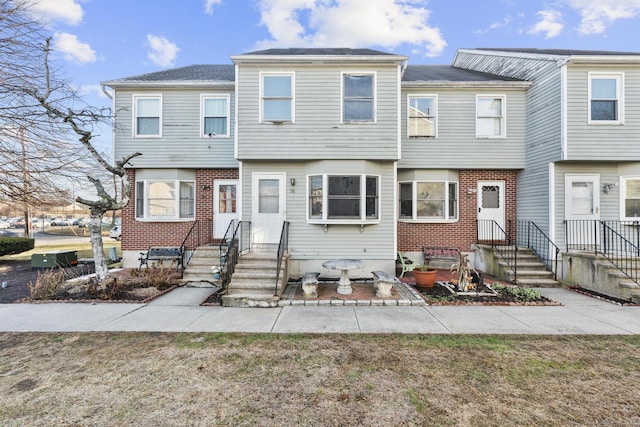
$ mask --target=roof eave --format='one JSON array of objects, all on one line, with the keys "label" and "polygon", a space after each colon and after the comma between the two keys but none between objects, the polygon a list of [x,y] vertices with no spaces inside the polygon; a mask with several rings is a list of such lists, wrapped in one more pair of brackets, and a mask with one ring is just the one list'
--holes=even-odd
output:
[{"label": "roof eave", "polygon": [[280,64],[285,63],[308,64],[314,64],[357,63],[387,63],[400,64],[408,60],[408,56],[400,55],[248,55],[237,55],[231,56],[231,60],[236,64],[254,64],[275,63]]},{"label": "roof eave", "polygon": [[532,86],[532,82],[526,81],[402,81],[402,87],[413,88],[478,88],[482,87],[493,88],[516,88],[527,89]]},{"label": "roof eave", "polygon": [[235,88],[235,81],[135,81],[131,80],[127,81],[121,81],[115,80],[113,81],[108,81],[100,83],[104,86],[115,88],[195,88],[199,87],[216,88]]},{"label": "roof eave", "polygon": [[568,59],[568,64],[640,64],[640,55],[571,55]]}]

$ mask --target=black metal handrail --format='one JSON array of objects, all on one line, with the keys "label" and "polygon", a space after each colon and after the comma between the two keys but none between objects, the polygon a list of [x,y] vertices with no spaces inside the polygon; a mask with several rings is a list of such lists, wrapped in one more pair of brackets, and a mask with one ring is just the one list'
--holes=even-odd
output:
[{"label": "black metal handrail", "polygon": [[181,246],[182,248],[182,273],[184,272],[197,248],[198,247],[212,242],[212,220],[208,219],[203,221],[199,220],[195,220],[184,238]]},{"label": "black metal handrail", "polygon": [[288,250],[288,243],[289,225],[289,221],[284,221],[281,232],[277,255],[276,277],[275,284],[274,295],[278,296],[278,287],[281,269],[281,266],[284,255]]},{"label": "black metal handrail", "polygon": [[560,249],[533,221],[517,221],[517,228],[516,237],[518,246],[531,249],[545,264],[548,270],[554,273],[554,280],[557,280],[558,274],[559,257]]},{"label": "black metal handrail", "polygon": [[219,246],[221,277],[222,285],[224,289],[230,282],[240,255],[246,251],[250,251],[251,222],[232,220],[226,231],[222,241]]},{"label": "black metal handrail", "polygon": [[[513,274],[513,284],[517,283],[517,264],[518,246],[514,242],[515,240],[511,237],[512,233],[505,231],[499,223],[494,220],[477,220],[477,229],[478,243],[490,245],[504,261]],[[510,230],[511,228],[511,221],[507,221]]]},{"label": "black metal handrail", "polygon": [[565,220],[565,235],[567,251],[585,251],[594,252],[594,255],[602,255],[623,274],[635,283],[640,284],[639,268],[640,258],[640,224],[636,221],[571,220]]}]

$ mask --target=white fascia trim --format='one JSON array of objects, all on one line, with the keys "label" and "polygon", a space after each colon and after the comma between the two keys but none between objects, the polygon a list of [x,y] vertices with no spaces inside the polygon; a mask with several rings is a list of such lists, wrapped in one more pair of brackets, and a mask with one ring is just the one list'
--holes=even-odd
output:
[{"label": "white fascia trim", "polygon": [[399,65],[397,69],[397,132],[397,159],[402,159],[402,104],[401,106],[402,98],[401,81],[403,72],[402,68],[403,67]]},{"label": "white fascia trim", "polygon": [[572,64],[606,64],[610,65],[619,64],[640,64],[640,55],[573,55],[569,57],[568,62]]},{"label": "white fascia trim", "polygon": [[413,82],[403,82],[401,87],[408,88],[472,88],[476,89],[481,88],[488,88],[495,89],[499,88],[512,89],[527,89],[531,87],[533,83],[529,81],[486,81],[482,82],[464,81],[459,82],[425,81],[417,81]]},{"label": "white fascia trim", "polygon": [[130,81],[125,82],[104,82],[102,85],[116,89],[117,88],[138,88],[142,89],[163,88],[163,89],[170,88],[190,88],[188,89],[199,88],[207,89],[216,88],[225,88],[223,89],[235,88],[235,82],[221,81],[213,81],[209,82],[199,81],[164,81],[152,82]]},{"label": "white fascia trim", "polygon": [[568,128],[567,124],[568,118],[568,104],[567,72],[567,68],[566,64],[560,67],[561,77],[561,160],[568,160]]},{"label": "white fascia trim", "polygon": [[334,64],[357,63],[384,63],[401,64],[409,59],[408,56],[400,55],[235,55],[230,58],[236,65],[240,64],[283,63],[310,64],[308,63],[319,64]]},{"label": "white fascia trim", "polygon": [[[238,118],[239,112],[238,103],[239,105],[238,98],[239,100],[238,90],[236,89],[234,94],[235,98],[235,107],[234,128],[235,126],[234,133],[234,158],[238,161],[239,141],[239,131]],[[235,81],[234,85],[237,89],[238,83],[238,78],[239,72],[237,64],[235,67],[235,77],[236,81]],[[239,218],[243,218],[240,215]]]}]

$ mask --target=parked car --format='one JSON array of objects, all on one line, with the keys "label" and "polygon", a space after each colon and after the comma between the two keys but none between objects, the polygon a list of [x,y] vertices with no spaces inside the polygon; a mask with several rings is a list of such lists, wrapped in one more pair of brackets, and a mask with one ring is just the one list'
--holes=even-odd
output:
[{"label": "parked car", "polygon": [[56,218],[51,221],[51,226],[63,226],[70,225],[70,222],[67,220],[63,218]]},{"label": "parked car", "polygon": [[120,240],[121,236],[121,230],[120,226],[116,225],[111,229],[109,233],[109,237],[114,239],[116,240]]},{"label": "parked car", "polygon": [[10,228],[10,225],[8,221],[0,221],[0,229],[6,229]]}]

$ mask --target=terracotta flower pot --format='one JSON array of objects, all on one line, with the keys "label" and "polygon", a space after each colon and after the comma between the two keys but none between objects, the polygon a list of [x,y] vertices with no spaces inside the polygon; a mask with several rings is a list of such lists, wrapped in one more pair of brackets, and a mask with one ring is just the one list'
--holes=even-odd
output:
[{"label": "terracotta flower pot", "polygon": [[425,271],[417,270],[413,270],[413,274],[416,282],[416,287],[426,288],[430,288],[434,287],[437,271],[435,270],[429,270]]}]

